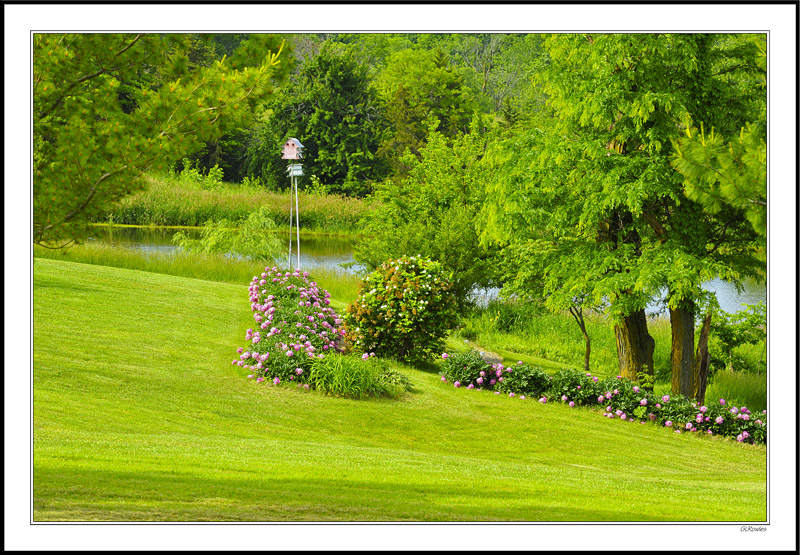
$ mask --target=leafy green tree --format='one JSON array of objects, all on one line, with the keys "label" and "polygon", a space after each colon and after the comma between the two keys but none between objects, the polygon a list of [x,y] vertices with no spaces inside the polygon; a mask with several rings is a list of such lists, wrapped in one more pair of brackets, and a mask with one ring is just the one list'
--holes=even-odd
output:
[{"label": "leafy green tree", "polygon": [[502,145],[491,154],[498,177],[489,188],[486,238],[499,242],[529,244],[533,255],[548,256],[545,278],[545,295],[554,295],[560,290],[584,296],[591,304],[606,305],[615,325],[620,371],[626,377],[636,380],[640,373],[652,374],[655,342],[648,332],[644,308],[666,288],[673,330],[672,357],[673,388],[690,396],[695,379],[694,326],[697,303],[705,298],[700,283],[717,276],[736,282],[747,276],[757,276],[763,267],[756,254],[760,244],[742,213],[729,207],[710,217],[683,193],[683,178],[670,166],[671,145],[687,122],[704,121],[723,129],[736,129],[750,113],[733,110],[748,106],[752,92],[733,86],[714,72],[727,63],[728,38],[711,35],[554,35],[545,41],[550,61],[540,80],[553,115],[517,139]]},{"label": "leafy green tree", "polygon": [[338,51],[333,44],[325,44],[318,55],[305,60],[298,73],[267,107],[264,118],[247,151],[247,170],[249,175],[262,177],[276,187],[289,186],[286,177],[286,161],[280,159],[280,147],[288,137],[297,137],[305,147],[304,174],[314,175],[333,192],[362,197],[372,189],[370,183],[384,175],[383,165],[376,155],[385,126],[382,110],[371,88],[366,66],[360,63],[350,54]]},{"label": "leafy green tree", "polygon": [[407,149],[417,157],[428,136],[429,122],[434,118],[439,121],[438,131],[450,139],[468,132],[473,114],[479,109],[472,90],[465,85],[463,77],[453,68],[442,50],[422,50],[414,48],[395,52],[388,56],[385,66],[375,78],[375,86],[381,99],[386,106],[386,116],[391,132],[381,144],[379,152],[389,163],[397,175],[404,175],[408,169],[403,156]]},{"label": "leafy green tree", "polygon": [[454,293],[462,305],[467,300],[473,288],[492,286],[494,279],[495,254],[492,250],[480,245],[477,228],[479,211],[485,195],[485,185],[489,177],[480,163],[485,149],[494,135],[476,119],[473,123],[471,133],[458,137],[451,142],[439,131],[430,130],[427,144],[421,148],[420,160],[409,152],[403,161],[410,167],[407,177],[378,184],[374,196],[376,208],[367,215],[365,223],[365,238],[355,246],[354,258],[373,270],[386,260],[406,255],[427,257],[440,263],[454,275]]},{"label": "leafy green tree", "polygon": [[192,253],[215,254],[229,254],[273,264],[284,251],[283,245],[276,234],[277,229],[274,222],[269,216],[269,210],[265,207],[260,207],[243,220],[237,221],[223,219],[216,222],[210,221],[206,222],[203,228],[199,239],[193,239],[187,233],[180,231],[173,236],[173,243]]},{"label": "leafy green tree", "polygon": [[[272,51],[256,36],[229,58],[192,70],[189,54],[192,47],[191,37],[182,35],[112,34],[35,34],[34,39],[33,104],[34,183],[33,206],[33,242],[48,246],[67,244],[84,236],[86,223],[104,214],[109,205],[142,187],[141,174],[152,169],[160,169],[234,127],[247,117],[255,102],[265,94],[273,68],[279,63],[279,51]],[[148,83],[137,90],[121,90],[122,84],[138,80]]]}]

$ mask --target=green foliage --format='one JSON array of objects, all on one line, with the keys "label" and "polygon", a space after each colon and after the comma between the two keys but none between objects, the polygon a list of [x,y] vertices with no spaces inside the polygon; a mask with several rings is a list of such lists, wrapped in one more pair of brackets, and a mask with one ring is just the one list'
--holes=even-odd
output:
[{"label": "green foliage", "polygon": [[[764,270],[758,254],[762,244],[742,213],[728,206],[712,216],[684,194],[684,177],[672,168],[672,143],[695,120],[720,129],[737,129],[751,117],[763,92],[753,91],[741,81],[730,82],[726,72],[741,53],[732,47],[738,39],[732,36],[688,34],[551,35],[545,40],[550,62],[538,77],[552,114],[543,113],[536,126],[515,138],[492,146],[486,157],[498,178],[489,183],[483,237],[486,242],[506,247],[508,289],[518,293],[538,290],[551,310],[565,310],[576,304],[584,308],[602,307],[615,323],[640,312],[653,300],[665,295],[670,308],[691,306],[705,298],[699,284],[716,277],[737,283]],[[649,337],[646,332],[635,335],[642,345],[631,346],[629,352],[646,352]],[[635,367],[645,362],[630,360],[622,370],[625,375],[638,373]]]},{"label": "green foliage", "polygon": [[371,269],[377,267],[382,261],[406,255],[418,254],[439,262],[454,275],[454,293],[463,306],[474,287],[489,287],[493,282],[495,255],[494,251],[480,244],[478,237],[478,215],[484,196],[484,188],[489,178],[480,164],[483,152],[493,135],[474,120],[471,134],[461,136],[451,142],[440,132],[432,130],[427,143],[423,148],[421,161],[411,155],[404,157],[411,169],[405,178],[376,185],[374,210],[367,215],[364,222],[365,238],[355,246],[354,258]]},{"label": "green foliage", "polygon": [[755,231],[765,238],[767,229],[767,150],[764,133],[747,124],[736,139],[728,142],[713,130],[707,136],[701,127],[700,132],[688,128],[686,137],[677,141],[672,164],[685,179],[684,185],[687,197],[701,204],[706,212],[713,215],[719,214],[726,205],[743,212]]},{"label": "green foliage", "polygon": [[190,159],[185,157],[182,161],[183,169],[178,173],[175,167],[170,168],[170,173],[181,186],[194,186],[208,190],[214,190],[219,188],[222,184],[223,170],[216,165],[208,169],[204,176],[202,169],[193,167],[193,163]]},{"label": "green foliage", "polygon": [[320,359],[314,359],[309,372],[308,381],[309,385],[315,389],[324,393],[359,398],[367,396],[378,397],[384,396],[396,397],[410,386],[408,378],[390,367],[387,361],[373,357],[364,360],[359,357],[337,354]]},{"label": "green foliage", "polygon": [[191,36],[171,34],[76,34],[72,35],[36,34],[33,40],[34,243],[66,242],[84,236],[84,224],[101,216],[110,204],[141,188],[140,176],[149,169],[159,170],[246,121],[255,103],[268,94],[268,84],[280,52],[272,51],[255,35],[235,55],[205,67],[193,64],[190,57],[194,44]]},{"label": "green foliage", "polygon": [[387,261],[363,279],[358,298],[347,308],[347,339],[356,352],[373,352],[382,357],[386,356],[416,362],[429,360],[442,351],[446,334],[456,323],[456,301],[452,291],[449,272],[445,271],[440,263],[412,256]]},{"label": "green foliage", "polygon": [[502,393],[512,393],[525,395],[531,397],[540,396],[549,389],[551,384],[550,377],[545,371],[538,367],[522,363],[508,367],[502,377],[496,384],[496,390]]},{"label": "green foliage", "polygon": [[216,222],[212,221],[207,221],[202,230],[200,239],[194,239],[190,237],[183,231],[178,231],[173,237],[173,242],[188,252],[206,254],[219,253],[235,255],[254,260],[271,263],[283,254],[283,246],[276,234],[276,229],[274,221],[270,219],[268,209],[261,207],[252,212],[247,218],[238,222],[224,219]]},{"label": "green foliage", "polygon": [[471,385],[476,388],[480,388],[491,389],[494,385],[489,383],[492,378],[489,366],[476,350],[470,350],[468,351],[443,355],[444,359],[441,369],[443,380],[454,384],[458,384],[457,387],[467,387]]},{"label": "green foliage", "polygon": [[740,357],[735,357],[735,350],[744,345],[765,346],[767,337],[767,313],[765,303],[761,302],[755,305],[745,305],[746,309],[734,314],[730,314],[720,310],[715,313],[712,319],[709,352],[710,350],[712,370],[716,371],[722,368],[744,370],[754,370]]},{"label": "green foliage", "polygon": [[449,63],[446,55],[440,50],[407,49],[390,54],[380,72],[375,79],[375,86],[380,98],[386,104],[386,117],[391,132],[381,145],[379,152],[388,162],[398,175],[404,175],[409,168],[408,161],[403,158],[407,150],[413,155],[418,156],[430,133],[430,121],[438,121],[439,130],[445,137],[452,138],[468,132],[473,114],[478,109],[472,89],[464,85],[464,80]]},{"label": "green foliage", "polygon": [[592,402],[597,402],[597,398],[603,390],[603,385],[599,382],[593,381],[592,376],[578,370],[570,369],[566,369],[555,372],[552,377],[548,391],[548,397],[557,398],[567,397],[565,402],[572,401],[581,404],[588,404]]},{"label": "green foliage", "polygon": [[333,46],[325,45],[316,56],[304,60],[297,73],[266,107],[261,124],[255,128],[246,153],[246,174],[253,176],[260,176],[273,188],[286,188],[289,180],[285,177],[286,161],[279,158],[280,147],[288,137],[297,137],[305,145],[303,166],[305,175],[315,175],[335,192],[361,197],[370,192],[369,182],[383,176],[382,165],[375,155],[385,127],[378,102],[370,86],[366,67],[351,55],[337,51]]}]

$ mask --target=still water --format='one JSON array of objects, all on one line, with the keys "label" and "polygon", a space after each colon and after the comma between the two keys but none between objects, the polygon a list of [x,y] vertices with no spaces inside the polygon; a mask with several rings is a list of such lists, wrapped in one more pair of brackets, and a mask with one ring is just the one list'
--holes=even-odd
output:
[{"label": "still water", "polygon": [[[341,270],[353,274],[363,269],[362,265],[356,264],[343,268],[341,264],[353,263],[353,250],[357,239],[351,237],[308,235],[301,234],[300,249],[300,266],[305,269],[324,268]],[[98,227],[93,230],[90,240],[121,247],[149,251],[173,252],[179,249],[172,242],[172,237],[176,230],[163,229],[102,227]],[[743,304],[755,304],[762,301],[766,302],[767,289],[765,284],[749,280],[744,282],[744,289],[738,292],[733,284],[717,279],[703,283],[705,289],[716,293],[721,309],[729,313],[736,312],[744,308]],[[497,288],[475,293],[484,300],[498,296]],[[647,307],[647,313],[657,313],[660,307],[656,302]],[[281,233],[281,239],[288,253],[288,231]],[[292,257],[293,266],[296,262],[295,241]],[[195,230],[187,230],[190,235],[200,235]]]}]

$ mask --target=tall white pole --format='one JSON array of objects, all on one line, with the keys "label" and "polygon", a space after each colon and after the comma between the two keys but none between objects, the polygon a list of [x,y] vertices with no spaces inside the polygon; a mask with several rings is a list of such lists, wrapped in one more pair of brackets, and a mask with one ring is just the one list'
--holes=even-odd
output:
[{"label": "tall white pole", "polygon": [[289,270],[291,270],[291,265],[292,243],[292,222],[293,216],[292,195],[292,191],[291,180],[290,183],[290,207],[289,230],[289,240],[288,263],[287,265]]},{"label": "tall white pole", "polygon": [[299,229],[300,225],[299,216],[299,194],[297,185],[297,181],[296,176],[294,180],[295,186],[295,195],[296,207],[295,214],[296,212],[297,232],[297,269],[300,270],[300,238]]}]

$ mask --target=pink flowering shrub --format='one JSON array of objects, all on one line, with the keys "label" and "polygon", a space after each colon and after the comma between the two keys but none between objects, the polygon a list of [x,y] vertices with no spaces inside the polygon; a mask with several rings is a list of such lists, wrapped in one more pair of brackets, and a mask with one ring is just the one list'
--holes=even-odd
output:
[{"label": "pink flowering shrub", "polygon": [[375,352],[378,357],[392,357],[413,362],[420,362],[432,359],[441,353],[447,333],[456,323],[456,303],[450,278],[440,263],[412,256],[386,261],[362,281],[356,301],[348,306],[347,323],[347,339],[355,352]]},{"label": "pink flowering shrub", "polygon": [[602,379],[577,370],[561,370],[550,376],[538,369],[521,364],[506,367],[499,363],[491,366],[480,358],[475,351],[471,353],[451,354],[444,358],[442,381],[458,382],[467,389],[496,389],[495,393],[508,393],[510,397],[525,395],[532,397],[542,394],[539,402],[546,403],[548,399],[565,403],[571,407],[583,405],[598,408],[606,418],[628,422],[649,422],[685,433],[701,432],[710,435],[720,435],[744,443],[767,443],[767,421],[766,412],[755,414],[745,407],[733,407],[723,399],[702,405],[680,395],[656,395],[645,385],[632,382],[620,376]]},{"label": "pink flowering shrub", "polygon": [[494,376],[486,363],[477,351],[472,350],[466,352],[458,353],[451,355],[443,359],[442,370],[442,375],[443,379],[451,384],[459,383],[466,387],[470,384],[479,389],[493,389],[490,385],[490,381]]},{"label": "pink flowering shrub", "polygon": [[493,370],[502,369],[503,373],[503,380],[498,382],[496,385],[497,390],[509,394],[515,393],[533,397],[538,396],[546,392],[550,387],[550,377],[542,369],[525,364],[516,364],[506,367],[499,363],[492,366]]},{"label": "pink flowering shrub", "polygon": [[289,272],[273,267],[254,277],[249,286],[249,295],[255,326],[247,330],[245,338],[249,343],[236,351],[241,355],[231,363],[251,371],[258,377],[266,377],[274,383],[306,383],[312,361],[342,350],[342,338],[345,333],[342,320],[329,305],[329,294],[319,288],[315,282],[309,281],[307,272]]}]

